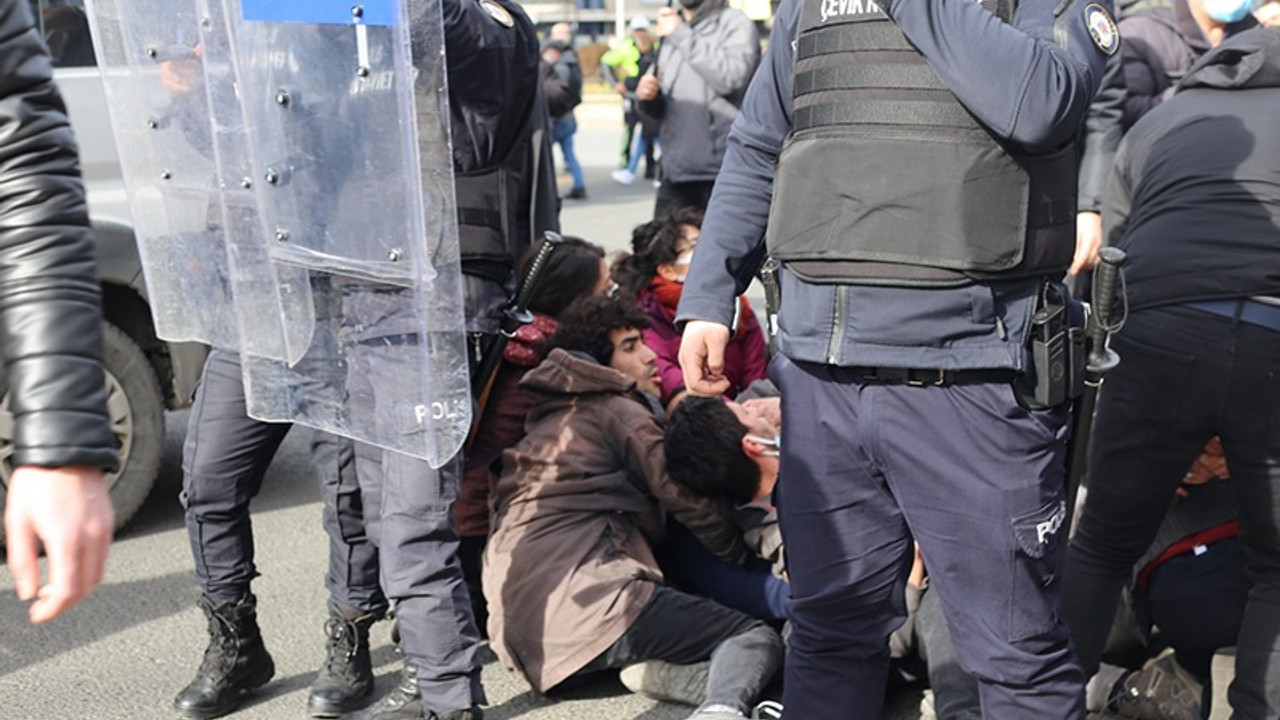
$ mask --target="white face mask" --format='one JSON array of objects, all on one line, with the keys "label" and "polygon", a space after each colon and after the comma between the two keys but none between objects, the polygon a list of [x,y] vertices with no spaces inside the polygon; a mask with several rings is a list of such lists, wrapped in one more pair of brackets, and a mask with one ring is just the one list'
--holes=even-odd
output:
[{"label": "white face mask", "polygon": [[762,454],[766,456],[775,457],[780,456],[780,436],[776,436],[771,439],[761,437],[753,435],[747,435],[746,439],[750,440],[759,444],[776,448],[772,450],[763,450]]},{"label": "white face mask", "polygon": [[680,255],[671,263],[677,271],[683,273],[678,277],[673,279],[675,282],[683,284],[687,277],[688,269],[691,264],[693,254],[692,247],[683,254]]}]

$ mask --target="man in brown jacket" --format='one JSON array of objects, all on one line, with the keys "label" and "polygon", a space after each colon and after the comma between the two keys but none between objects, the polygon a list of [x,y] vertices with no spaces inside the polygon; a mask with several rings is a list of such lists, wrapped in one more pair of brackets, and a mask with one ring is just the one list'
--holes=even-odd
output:
[{"label": "man in brown jacket", "polygon": [[489,634],[494,648],[506,667],[518,671],[539,691],[545,692],[576,675],[622,667],[627,687],[652,696],[699,706],[692,717],[702,720],[743,717],[780,666],[784,646],[776,631],[761,622],[711,601],[666,588],[651,546],[662,538],[664,509],[686,525],[713,552],[733,559],[742,553],[742,541],[717,505],[698,499],[669,479],[664,462],[654,353],[642,344],[641,331],[648,323],[647,315],[625,301],[592,298],[562,319],[550,356],[520,383],[538,398],[526,421],[527,438],[504,454],[503,472],[494,493],[494,530],[485,554],[484,589],[490,604]]}]

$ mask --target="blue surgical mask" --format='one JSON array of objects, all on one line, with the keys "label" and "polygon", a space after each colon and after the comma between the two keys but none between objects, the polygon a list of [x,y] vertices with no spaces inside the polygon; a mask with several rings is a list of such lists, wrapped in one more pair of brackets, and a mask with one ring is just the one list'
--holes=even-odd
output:
[{"label": "blue surgical mask", "polygon": [[1239,22],[1249,15],[1253,8],[1253,0],[1203,0],[1203,6],[1206,13],[1211,19],[1217,22],[1228,24]]}]

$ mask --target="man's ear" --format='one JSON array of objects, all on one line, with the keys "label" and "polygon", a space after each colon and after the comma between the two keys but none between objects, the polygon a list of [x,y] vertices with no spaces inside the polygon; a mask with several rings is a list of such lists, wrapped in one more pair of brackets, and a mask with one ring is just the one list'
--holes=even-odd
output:
[{"label": "man's ear", "polygon": [[768,448],[764,445],[752,439],[750,434],[745,434],[741,441],[741,446],[743,451],[750,459],[755,460],[762,455],[764,451]]}]

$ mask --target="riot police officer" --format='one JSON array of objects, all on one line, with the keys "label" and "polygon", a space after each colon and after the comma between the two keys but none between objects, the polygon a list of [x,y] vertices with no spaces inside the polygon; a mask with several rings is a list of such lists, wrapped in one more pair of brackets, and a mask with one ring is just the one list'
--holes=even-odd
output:
[{"label": "riot police officer", "polygon": [[[445,0],[442,4],[450,98],[452,141],[467,324],[473,343],[472,370],[498,328],[501,309],[514,289],[514,261],[542,231],[558,229],[558,209],[547,134],[547,109],[541,93],[538,40],[532,23],[514,0]],[[485,697],[480,683],[479,636],[458,555],[458,540],[451,517],[465,461],[459,456],[436,471],[425,462],[400,453],[361,446],[357,451],[358,472],[370,536],[378,546],[385,592],[397,605],[397,622],[408,667],[396,689],[358,717],[370,720],[403,720],[436,717],[446,720],[479,720]],[[357,370],[363,362],[371,373],[396,372],[380,364],[377,338],[370,338],[370,353],[353,361]],[[426,22],[426,2],[409,6],[421,15],[412,22]]]},{"label": "riot police officer", "polygon": [[915,537],[946,613],[961,662],[980,682],[984,718],[1084,717],[1083,678],[1056,612],[1056,530],[1061,522],[1068,411],[1062,387],[1033,363],[1033,319],[1051,344],[1064,327],[1065,291],[1060,282],[1074,251],[1076,137],[1118,36],[1107,2],[1040,0],[976,3],[969,0],[786,0],[779,11],[769,52],[748,93],[714,191],[677,317],[687,323],[681,359],[689,390],[710,396],[723,392],[722,363],[735,303],[768,253],[781,262],[780,353],[770,368],[785,400],[778,506],[788,553],[793,631],[786,665],[785,700],[788,716],[811,718],[878,718],[888,664],[887,636],[903,621],[902,590]]},{"label": "riot police officer", "polygon": [[[456,559],[457,543],[448,516],[456,492],[460,459],[443,472],[405,455],[316,435],[326,506],[325,521],[331,538],[329,652],[308,702],[311,715],[330,718],[357,706],[373,687],[368,655],[368,627],[386,612],[388,597],[398,602],[398,623],[408,666],[404,683],[368,714],[378,718],[421,717],[429,712],[446,717],[478,717],[484,698],[479,682],[478,637]],[[554,186],[542,131],[546,111],[538,91],[538,51],[533,27],[517,6],[485,0],[448,0],[442,4],[449,61],[452,144],[468,325],[477,357],[497,329],[499,312],[513,288],[513,261],[536,233],[557,227]],[[254,574],[246,508],[288,426],[261,423],[245,418],[243,389],[234,355],[217,352],[210,359],[192,418],[184,496],[210,624],[211,644],[196,679],[175,703],[189,717],[215,717],[236,708],[240,693],[269,681],[273,668],[258,629],[248,582]],[[362,331],[351,357],[354,366],[367,361],[373,374],[396,371],[369,349],[382,343],[379,335],[408,311],[396,293],[337,293],[364,300],[380,294],[392,322]],[[231,574],[235,588],[211,600],[204,574]],[[217,562],[207,562],[211,544],[234,540]],[[377,584],[379,555],[382,565],[383,594]],[[411,6],[420,13],[431,6],[425,3]],[[217,434],[209,430],[210,423],[222,423]],[[194,449],[206,443],[204,456]]]}]

